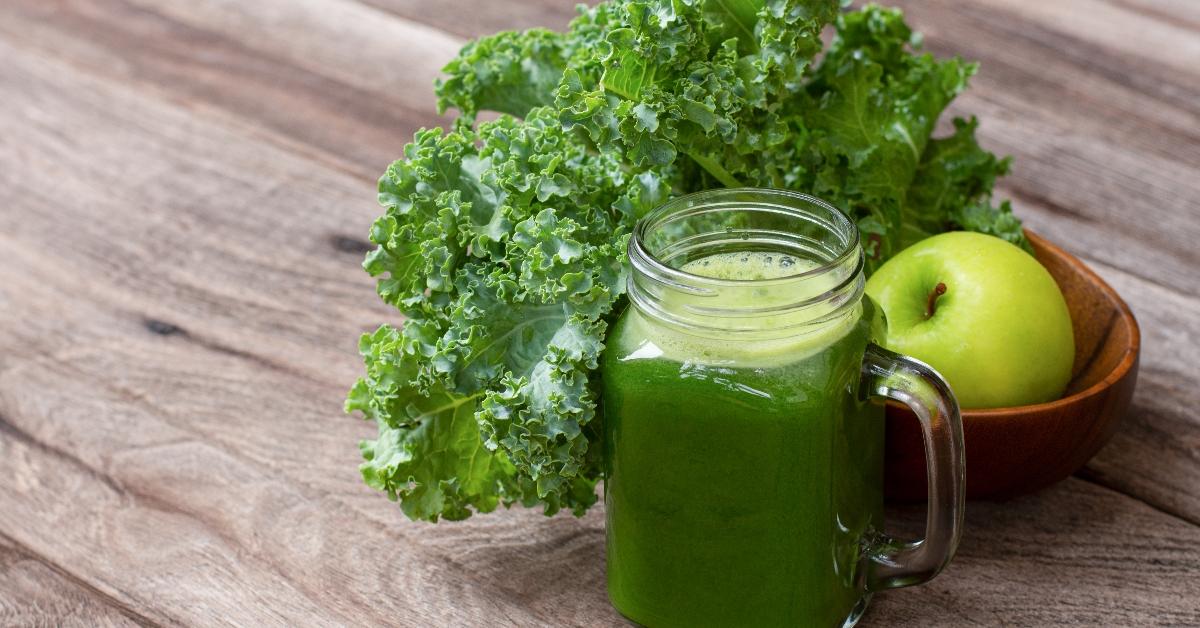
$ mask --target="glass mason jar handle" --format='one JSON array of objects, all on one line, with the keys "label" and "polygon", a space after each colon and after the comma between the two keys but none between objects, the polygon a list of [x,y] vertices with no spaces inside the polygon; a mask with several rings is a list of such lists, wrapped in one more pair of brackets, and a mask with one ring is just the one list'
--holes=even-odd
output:
[{"label": "glass mason jar handle", "polygon": [[959,405],[947,383],[931,367],[917,360],[896,354],[872,344],[867,347],[863,362],[862,385],[866,395],[885,397],[904,403],[915,413],[921,425],[925,450],[928,481],[928,503],[925,538],[914,542],[899,541],[885,536],[869,548],[864,559],[865,586],[869,592],[924,583],[936,576],[954,555],[959,542],[963,525],[965,472],[963,434]]}]

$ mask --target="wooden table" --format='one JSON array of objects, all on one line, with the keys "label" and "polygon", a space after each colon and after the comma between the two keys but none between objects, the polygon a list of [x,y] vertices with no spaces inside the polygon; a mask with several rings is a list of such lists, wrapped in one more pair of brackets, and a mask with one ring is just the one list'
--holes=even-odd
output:
[{"label": "wooden table", "polygon": [[[356,442],[374,430],[340,411],[344,392],[360,372],[357,335],[396,315],[378,301],[360,263],[374,215],[374,181],[418,126],[438,124],[430,85],[439,68],[468,37],[505,28],[566,24],[573,0],[203,0],[6,0],[0,4],[0,624],[131,624],[554,626],[622,625],[604,597],[602,509],[579,520],[518,509],[437,526],[406,521],[394,505],[360,483]],[[931,585],[878,596],[865,625],[1070,624],[1200,624],[1200,195],[1200,4],[1189,0],[930,0],[905,3],[932,51],[982,60],[982,71],[953,110],[980,114],[984,145],[1017,158],[1003,189],[1027,224],[1083,258],[1125,296],[1141,321],[1144,337],[1141,378],[1132,410],[1114,439],[1079,475],[1039,494],[1003,503],[971,503],[959,558]],[[924,513],[913,508],[893,510],[895,525],[912,530]]]}]

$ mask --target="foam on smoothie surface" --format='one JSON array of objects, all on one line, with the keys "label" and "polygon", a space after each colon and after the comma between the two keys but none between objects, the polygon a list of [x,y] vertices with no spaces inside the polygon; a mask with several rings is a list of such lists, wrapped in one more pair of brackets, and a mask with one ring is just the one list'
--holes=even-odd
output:
[{"label": "foam on smoothie surface", "polygon": [[696,275],[715,279],[734,280],[758,280],[775,279],[795,275],[817,268],[818,264],[813,261],[781,253],[753,251],[721,253],[690,261],[680,267],[680,270]]},{"label": "foam on smoothie surface", "polygon": [[[714,363],[762,367],[786,364],[806,357],[832,344],[844,336],[859,318],[859,308],[852,308],[846,315],[820,325],[807,327],[795,335],[782,338],[754,339],[725,334],[720,337],[693,333],[655,323],[634,311],[626,338],[644,346],[659,357],[681,362]],[[722,280],[764,281],[764,285],[755,288],[750,296],[758,307],[787,306],[816,296],[830,289],[834,280],[828,277],[812,277],[794,282],[769,282],[808,272],[821,266],[818,262],[784,253],[764,251],[720,253],[692,260],[680,266],[679,270],[698,276]],[[688,303],[713,308],[747,306],[724,293],[701,300],[688,299]],[[756,326],[766,331],[794,321],[767,314],[755,321]],[[667,307],[680,307],[678,302]],[[672,300],[670,294],[663,301]]]}]

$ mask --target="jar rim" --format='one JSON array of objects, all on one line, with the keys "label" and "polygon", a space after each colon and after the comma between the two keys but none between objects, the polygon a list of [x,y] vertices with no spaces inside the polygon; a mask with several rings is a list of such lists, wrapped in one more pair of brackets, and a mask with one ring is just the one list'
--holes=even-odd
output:
[{"label": "jar rim", "polygon": [[[636,310],[681,329],[775,337],[815,329],[844,315],[859,302],[863,292],[865,260],[857,226],[836,207],[812,195],[792,191],[758,188],[720,188],[677,197],[652,210],[637,223],[628,246],[631,272],[628,278],[628,294]],[[759,247],[812,262],[815,266],[792,274],[769,278],[737,279],[706,276],[682,270],[686,263],[716,253],[755,250]],[[727,211],[732,221],[710,220],[708,215]],[[749,217],[737,225],[738,213]]]},{"label": "jar rim", "polygon": [[[642,217],[636,224],[628,246],[628,255],[633,265],[646,264],[654,273],[681,280],[685,283],[711,284],[715,286],[776,285],[821,275],[843,265],[853,256],[860,253],[860,233],[856,225],[841,211],[831,204],[819,198],[808,194],[787,190],[768,188],[743,187],[739,188],[719,188],[690,193],[669,200]],[[828,211],[833,220],[850,235],[843,247],[832,259],[825,261],[810,269],[794,274],[762,279],[726,279],[694,274],[672,266],[647,249],[644,240],[650,229],[661,223],[663,219],[689,209],[700,208],[710,211],[719,208],[716,203],[703,204],[704,200],[730,196],[735,194],[754,195],[770,198],[782,198],[813,205]],[[724,201],[721,203],[736,206],[754,205],[761,207],[768,204],[761,201]],[[796,213],[802,211],[795,206],[776,205],[786,213]]]}]

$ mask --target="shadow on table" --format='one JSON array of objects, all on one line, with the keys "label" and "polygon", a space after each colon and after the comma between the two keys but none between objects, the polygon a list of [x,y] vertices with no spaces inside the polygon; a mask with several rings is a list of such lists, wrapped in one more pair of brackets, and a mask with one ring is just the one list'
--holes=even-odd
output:
[{"label": "shadow on table", "polygon": [[[936,579],[924,585],[877,594],[860,626],[912,625],[929,626],[978,624],[995,625],[1050,625],[1074,622],[1089,625],[1131,625],[1149,621],[1187,624],[1200,620],[1200,609],[1179,605],[1197,592],[1188,575],[1200,567],[1200,554],[1193,549],[1200,540],[1200,529],[1168,516],[1128,497],[1077,478],[1070,478],[1041,492],[1005,502],[968,502],[965,532],[955,560]],[[890,533],[911,538],[923,533],[924,504],[888,508]]]},{"label": "shadow on table", "polygon": [[[518,509],[473,518],[462,524],[453,524],[456,532],[430,544],[461,550],[440,552],[459,574],[461,580],[480,589],[484,598],[504,601],[527,610],[547,626],[630,626],[609,604],[605,584],[604,517],[601,506],[597,506],[581,520],[564,513],[547,519],[538,511]],[[498,625],[504,625],[504,618],[498,618]]]}]

